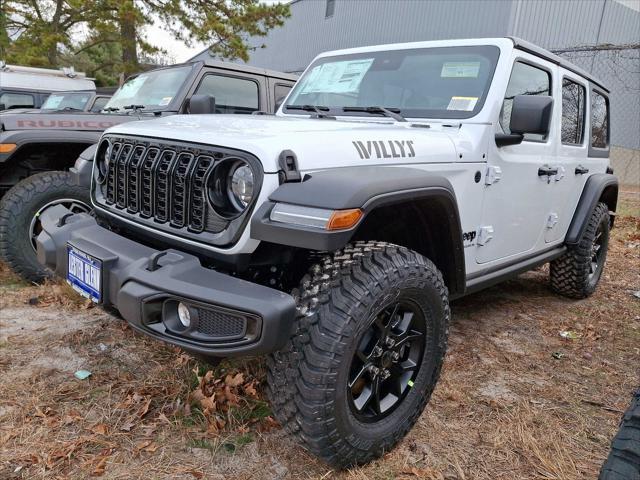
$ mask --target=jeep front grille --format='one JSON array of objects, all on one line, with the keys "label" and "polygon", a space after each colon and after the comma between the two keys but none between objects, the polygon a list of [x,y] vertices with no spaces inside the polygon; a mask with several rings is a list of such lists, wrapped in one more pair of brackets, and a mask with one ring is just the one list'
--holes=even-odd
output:
[{"label": "jeep front grille", "polygon": [[192,233],[210,232],[217,233],[224,231],[232,221],[218,215],[210,206],[207,199],[207,177],[220,161],[239,157],[249,161],[246,154],[227,149],[174,142],[158,141],[142,138],[108,136],[110,143],[109,158],[95,194],[97,203],[118,214],[144,222],[152,222],[155,227],[168,227],[172,229],[184,229]]}]

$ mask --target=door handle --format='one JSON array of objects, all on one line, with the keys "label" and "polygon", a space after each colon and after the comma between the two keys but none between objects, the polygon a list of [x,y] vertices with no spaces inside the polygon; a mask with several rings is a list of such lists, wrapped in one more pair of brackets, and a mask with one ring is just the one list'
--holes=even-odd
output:
[{"label": "door handle", "polygon": [[547,165],[544,166],[539,168],[538,171],[538,176],[550,176],[557,175],[558,171],[558,167],[551,167]]},{"label": "door handle", "polygon": [[575,169],[575,174],[578,175],[587,174],[589,171],[589,169],[581,165],[578,165]]}]

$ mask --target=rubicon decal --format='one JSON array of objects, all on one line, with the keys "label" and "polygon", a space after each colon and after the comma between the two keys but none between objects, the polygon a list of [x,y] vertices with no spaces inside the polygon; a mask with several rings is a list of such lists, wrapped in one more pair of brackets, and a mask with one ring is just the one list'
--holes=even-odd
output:
[{"label": "rubicon decal", "polygon": [[68,120],[17,120],[17,128],[39,128],[54,129],[58,128],[63,129],[73,128],[100,129],[105,129],[118,124],[118,122],[104,121],[90,121]]},{"label": "rubicon decal", "polygon": [[378,159],[389,158],[410,158],[415,157],[414,140],[374,140],[372,141],[352,141],[353,144],[361,159],[369,159],[373,157]]}]

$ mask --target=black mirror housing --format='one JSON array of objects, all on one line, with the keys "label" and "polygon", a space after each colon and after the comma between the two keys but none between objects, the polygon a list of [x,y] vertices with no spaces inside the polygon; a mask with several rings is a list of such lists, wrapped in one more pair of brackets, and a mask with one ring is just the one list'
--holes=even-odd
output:
[{"label": "black mirror housing", "polygon": [[188,110],[189,114],[214,114],[216,109],[215,97],[208,95],[194,95],[189,99]]},{"label": "black mirror housing", "polygon": [[516,95],[513,100],[510,123],[510,128],[511,134],[538,134],[545,135],[549,133],[550,123],[553,106],[553,98],[549,96],[527,95]]}]

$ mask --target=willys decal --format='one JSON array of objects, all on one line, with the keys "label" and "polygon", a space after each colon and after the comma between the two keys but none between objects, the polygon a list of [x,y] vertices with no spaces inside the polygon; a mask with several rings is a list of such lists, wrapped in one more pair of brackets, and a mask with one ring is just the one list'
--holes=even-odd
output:
[{"label": "willys decal", "polygon": [[373,157],[378,159],[389,158],[410,158],[415,157],[414,140],[375,140],[373,141],[352,141],[353,144],[361,159],[369,159]]}]

